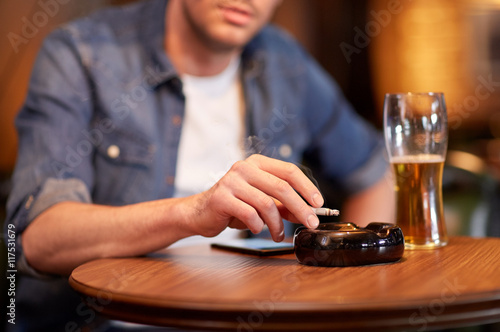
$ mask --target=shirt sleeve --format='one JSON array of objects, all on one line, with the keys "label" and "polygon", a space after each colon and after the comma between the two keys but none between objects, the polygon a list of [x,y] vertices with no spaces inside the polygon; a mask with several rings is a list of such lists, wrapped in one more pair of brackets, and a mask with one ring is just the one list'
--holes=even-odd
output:
[{"label": "shirt sleeve", "polygon": [[58,202],[67,201],[90,202],[93,173],[91,165],[92,147],[81,145],[81,133],[91,120],[92,108],[88,81],[81,58],[68,30],[58,29],[46,38],[35,62],[25,102],[16,119],[15,125],[18,132],[18,157],[12,180],[13,186],[7,204],[7,216],[6,225],[14,223],[19,244],[16,249],[19,266],[29,274],[34,274],[27,266],[21,245],[21,234],[36,217],[45,210]]},{"label": "shirt sleeve", "polygon": [[320,165],[325,177],[332,179],[348,194],[356,193],[369,187],[381,179],[388,169],[388,164],[382,135],[378,130],[359,115],[355,111],[343,95],[342,91],[335,82],[313,59],[309,59],[307,71],[308,82],[307,101],[308,116],[307,120],[313,134],[312,153]]}]

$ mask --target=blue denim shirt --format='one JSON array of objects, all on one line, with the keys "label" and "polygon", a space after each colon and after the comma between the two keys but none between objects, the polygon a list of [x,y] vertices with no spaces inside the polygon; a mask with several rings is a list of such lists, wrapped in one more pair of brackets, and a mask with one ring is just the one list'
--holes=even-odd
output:
[{"label": "blue denim shirt", "polygon": [[[56,203],[67,200],[108,205],[121,205],[169,197],[173,195],[177,153],[183,120],[185,101],[180,78],[164,50],[164,36],[166,0],[152,0],[105,10],[61,27],[46,38],[35,64],[26,101],[16,120],[19,137],[19,153],[13,180],[13,189],[9,199],[7,224],[12,223],[17,227],[18,269],[36,274],[27,264],[22,254],[21,233],[37,215]],[[245,47],[241,60],[242,78],[246,107],[247,153],[258,153],[299,164],[305,159],[321,170],[321,177],[332,180],[347,193],[362,190],[380,179],[386,169],[380,135],[354,112],[335,83],[293,39],[275,27],[267,26]],[[35,287],[42,298],[26,302],[27,307],[47,306],[48,296],[55,303],[68,293],[67,286],[49,281],[22,278],[21,283],[27,291]],[[75,314],[76,303],[69,310]]]}]

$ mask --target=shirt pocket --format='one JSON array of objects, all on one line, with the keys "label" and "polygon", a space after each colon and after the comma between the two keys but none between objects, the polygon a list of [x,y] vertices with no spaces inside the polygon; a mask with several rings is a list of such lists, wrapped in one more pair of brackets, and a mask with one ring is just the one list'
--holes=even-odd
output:
[{"label": "shirt pocket", "polygon": [[155,147],[146,135],[136,130],[118,128],[114,127],[112,131],[103,135],[102,143],[97,147],[94,162],[95,171],[94,176],[94,189],[93,194],[94,202],[98,204],[117,205],[121,205],[130,204],[153,199],[155,195],[154,163]]}]

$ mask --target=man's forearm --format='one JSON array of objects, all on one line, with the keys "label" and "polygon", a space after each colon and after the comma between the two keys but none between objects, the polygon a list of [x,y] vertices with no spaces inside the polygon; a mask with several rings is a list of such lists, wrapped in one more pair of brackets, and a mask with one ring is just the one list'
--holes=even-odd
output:
[{"label": "man's forearm", "polygon": [[163,248],[180,239],[195,234],[187,228],[184,218],[186,211],[181,207],[186,199],[167,199],[119,207],[103,206],[73,202],[63,202],[55,205],[45,211],[33,221],[23,234],[23,246],[25,255],[30,265],[41,272],[56,274],[68,274],[77,266],[89,260],[106,257],[119,257],[140,255]]}]

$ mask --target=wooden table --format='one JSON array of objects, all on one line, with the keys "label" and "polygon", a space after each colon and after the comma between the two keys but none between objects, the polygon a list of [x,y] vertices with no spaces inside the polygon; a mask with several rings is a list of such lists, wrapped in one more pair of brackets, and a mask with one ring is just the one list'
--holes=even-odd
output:
[{"label": "wooden table", "polygon": [[500,238],[451,238],[449,245],[441,249],[426,251],[406,251],[402,260],[392,264],[358,267],[330,268],[306,266],[297,263],[294,255],[285,255],[265,258],[222,251],[205,246],[170,249],[146,257],[96,260],[74,269],[69,281],[71,286],[82,295],[84,301],[96,310],[113,318],[132,322],[197,329],[243,331],[282,330],[286,331],[335,330],[422,330],[434,327],[451,327],[500,321]]}]

